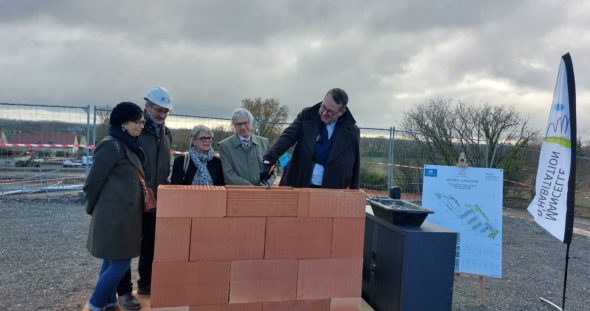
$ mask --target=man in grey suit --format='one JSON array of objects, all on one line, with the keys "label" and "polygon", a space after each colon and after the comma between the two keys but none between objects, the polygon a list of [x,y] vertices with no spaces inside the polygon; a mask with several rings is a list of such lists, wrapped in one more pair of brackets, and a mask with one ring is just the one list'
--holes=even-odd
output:
[{"label": "man in grey suit", "polygon": [[228,185],[261,185],[260,180],[260,165],[263,155],[267,152],[269,145],[268,139],[263,137],[252,134],[252,127],[254,119],[253,115],[246,109],[242,108],[238,108],[233,112],[232,119],[232,125],[236,134],[222,140],[219,144],[220,156],[222,164],[225,183]]}]

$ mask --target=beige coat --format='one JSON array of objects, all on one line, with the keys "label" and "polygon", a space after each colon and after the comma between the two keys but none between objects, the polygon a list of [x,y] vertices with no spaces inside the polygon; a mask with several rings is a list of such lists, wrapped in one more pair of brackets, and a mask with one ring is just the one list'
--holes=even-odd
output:
[{"label": "beige coat", "polygon": [[226,185],[261,185],[259,181],[262,160],[262,156],[267,152],[269,145],[268,139],[257,135],[252,135],[252,143],[250,147],[245,148],[237,134],[235,134],[219,142],[220,157],[222,164],[224,177]]},{"label": "beige coat", "polygon": [[142,228],[141,223],[143,208],[143,195],[135,169],[143,170],[139,158],[121,142],[109,135],[98,144],[93,157],[94,161],[83,188],[86,201],[86,212],[92,215],[87,244],[87,249],[95,257],[104,259],[119,260],[132,258],[139,255]]}]

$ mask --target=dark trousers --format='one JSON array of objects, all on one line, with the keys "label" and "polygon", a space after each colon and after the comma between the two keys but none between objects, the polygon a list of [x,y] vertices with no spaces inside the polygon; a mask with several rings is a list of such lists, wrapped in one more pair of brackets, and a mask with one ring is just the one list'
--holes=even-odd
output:
[{"label": "dark trousers", "polygon": [[[152,213],[142,213],[142,236],[140,253],[138,265],[138,271],[139,275],[138,284],[138,288],[149,288],[151,285],[152,265],[154,254],[155,233],[156,221],[156,212]],[[122,295],[133,292],[133,285],[131,279],[131,268],[127,271],[117,286],[117,294]]]}]

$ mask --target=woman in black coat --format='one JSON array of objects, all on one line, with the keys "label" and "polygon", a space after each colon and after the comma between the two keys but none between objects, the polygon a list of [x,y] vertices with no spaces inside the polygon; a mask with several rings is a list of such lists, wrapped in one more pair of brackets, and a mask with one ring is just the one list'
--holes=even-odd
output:
[{"label": "woman in black coat", "polygon": [[144,126],[143,112],[139,106],[130,102],[124,102],[117,105],[110,114],[110,121],[109,135],[99,143],[94,153],[94,161],[83,189],[86,201],[86,212],[92,216],[87,243],[88,250],[93,256],[103,260],[100,275],[85,310],[98,310],[113,309],[117,307],[116,290],[117,285],[123,276],[130,268],[131,258],[138,256],[140,251],[141,228],[143,197],[142,188],[140,184],[139,173],[143,174],[143,167],[145,159],[143,151],[139,145],[138,138]]},{"label": "woman in black coat", "polygon": [[191,149],[183,156],[177,157],[174,162],[172,171],[171,184],[184,185],[210,185],[221,186],[225,185],[221,163],[220,159],[214,155],[213,148],[214,135],[212,131],[207,127],[203,125],[198,125],[193,128],[190,141]]}]

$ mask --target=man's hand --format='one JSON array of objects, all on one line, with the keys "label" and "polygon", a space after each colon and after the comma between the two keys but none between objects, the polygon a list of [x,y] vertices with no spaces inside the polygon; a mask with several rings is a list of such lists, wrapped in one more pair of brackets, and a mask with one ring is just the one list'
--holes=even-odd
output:
[{"label": "man's hand", "polygon": [[274,165],[269,162],[268,160],[264,160],[262,163],[261,167],[260,176],[260,182],[265,185],[269,186],[268,181],[274,173]]}]

